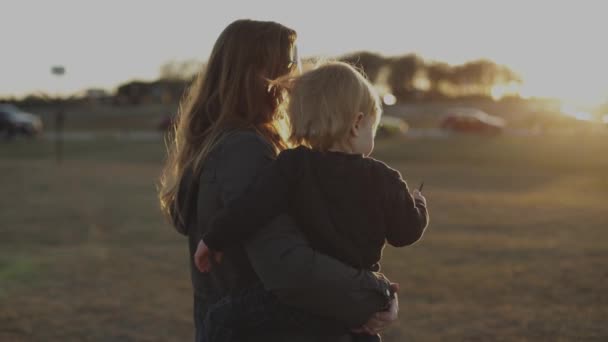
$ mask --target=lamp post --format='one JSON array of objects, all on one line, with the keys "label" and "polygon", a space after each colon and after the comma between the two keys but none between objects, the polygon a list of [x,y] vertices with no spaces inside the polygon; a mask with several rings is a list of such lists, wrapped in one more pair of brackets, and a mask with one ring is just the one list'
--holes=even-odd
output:
[{"label": "lamp post", "polygon": [[[57,163],[61,163],[63,155],[63,137],[62,137],[64,121],[64,112],[63,105],[58,100],[58,106],[55,111],[55,154]],[[58,78],[60,78],[64,75],[66,71],[64,66],[59,65],[51,67],[51,73]]]}]

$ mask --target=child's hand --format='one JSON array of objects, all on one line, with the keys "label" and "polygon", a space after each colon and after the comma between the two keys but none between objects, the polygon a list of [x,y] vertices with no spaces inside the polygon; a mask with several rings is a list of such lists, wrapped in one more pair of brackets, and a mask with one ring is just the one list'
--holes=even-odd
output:
[{"label": "child's hand", "polygon": [[205,273],[209,272],[211,268],[211,257],[213,256],[218,264],[220,263],[222,258],[222,252],[212,252],[206,245],[202,239],[198,245],[194,257],[194,261],[196,266],[200,272]]},{"label": "child's hand", "polygon": [[415,200],[421,201],[426,207],[426,199],[418,189],[415,189],[413,192],[413,196]]}]

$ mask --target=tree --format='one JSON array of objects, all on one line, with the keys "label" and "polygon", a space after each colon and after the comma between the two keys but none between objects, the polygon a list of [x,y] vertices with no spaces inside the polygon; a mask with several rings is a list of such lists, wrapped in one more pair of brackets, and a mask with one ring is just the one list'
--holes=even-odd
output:
[{"label": "tree", "polygon": [[521,79],[517,74],[507,67],[488,60],[483,59],[465,63],[465,64],[453,67],[452,71],[449,78],[450,82],[457,87],[462,95],[490,95],[493,87],[500,84],[505,85],[514,82],[521,83]]},{"label": "tree", "polygon": [[424,65],[423,61],[418,55],[412,54],[394,58],[390,63],[390,73],[388,78],[388,82],[393,94],[400,100],[411,99],[415,93],[416,90],[414,84],[415,78]]},{"label": "tree", "polygon": [[440,62],[432,62],[426,65],[426,75],[429,81],[430,85],[429,91],[433,96],[442,95],[446,94],[442,94],[441,85],[444,82],[448,82],[451,76],[452,71],[452,67],[446,63]]},{"label": "tree", "polygon": [[384,57],[378,54],[373,53],[365,51],[361,52],[357,52],[341,57],[339,60],[350,64],[362,70],[366,75],[370,82],[374,83],[378,76],[380,69],[387,64],[388,60]]},{"label": "tree", "polygon": [[188,81],[192,80],[195,75],[200,71],[203,65],[200,61],[193,59],[181,61],[170,61],[164,64],[160,68],[160,79],[170,81]]}]

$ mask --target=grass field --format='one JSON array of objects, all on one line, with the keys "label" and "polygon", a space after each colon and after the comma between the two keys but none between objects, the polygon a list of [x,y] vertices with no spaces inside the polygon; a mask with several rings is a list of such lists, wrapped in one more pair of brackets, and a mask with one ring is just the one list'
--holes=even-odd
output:
[{"label": "grass field", "polygon": [[[608,341],[608,139],[607,135],[584,137],[452,137],[444,139],[402,139],[379,142],[375,156],[400,169],[413,187],[423,179],[431,213],[431,225],[422,242],[405,249],[386,248],[383,271],[402,287],[400,323],[386,332],[384,341]],[[0,165],[3,195],[0,200],[0,341],[192,341],[191,296],[186,242],[162,220],[155,197],[155,184],[164,154],[162,143],[121,142],[108,141],[67,143],[65,162],[58,166],[52,159],[52,143],[19,141],[0,145]]]}]

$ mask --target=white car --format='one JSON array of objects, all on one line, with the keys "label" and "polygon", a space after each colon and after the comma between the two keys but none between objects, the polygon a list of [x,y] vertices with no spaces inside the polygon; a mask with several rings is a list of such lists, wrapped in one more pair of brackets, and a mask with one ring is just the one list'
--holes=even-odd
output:
[{"label": "white car", "polygon": [[24,135],[29,137],[33,137],[42,133],[43,127],[41,119],[36,115],[22,111],[16,106],[9,104],[0,104],[0,136],[4,136],[7,138],[11,138],[18,135]]}]

